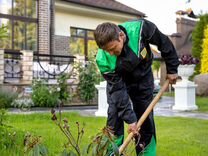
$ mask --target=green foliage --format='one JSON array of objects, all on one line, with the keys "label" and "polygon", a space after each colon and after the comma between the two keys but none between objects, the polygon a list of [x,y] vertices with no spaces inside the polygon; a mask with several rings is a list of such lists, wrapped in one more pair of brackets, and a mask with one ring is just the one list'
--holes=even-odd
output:
[{"label": "green foliage", "polygon": [[96,92],[95,84],[97,84],[100,80],[100,75],[97,69],[97,67],[94,61],[95,60],[89,59],[90,60],[85,63],[87,64],[82,63],[78,63],[75,68],[78,70],[79,76],[78,93],[78,94],[82,100],[88,103],[90,103],[90,99],[91,101],[94,97]]},{"label": "green foliage", "polygon": [[61,74],[58,78],[58,83],[59,93],[58,91],[59,95],[59,100],[63,101],[61,102],[66,102],[67,100],[71,100],[72,97],[71,96],[70,92],[67,88],[68,84],[67,83],[67,79],[69,79],[71,75],[72,74]]},{"label": "green foliage", "polygon": [[58,104],[59,100],[59,95],[57,91],[57,88],[50,86],[48,86],[44,80],[34,80],[33,83],[32,88],[33,90],[32,95],[32,99],[36,106],[45,107],[53,107]]},{"label": "green foliage", "polygon": [[55,124],[56,124],[67,139],[68,142],[64,145],[64,149],[62,153],[62,156],[88,156],[86,155],[93,156],[105,156],[114,153],[115,156],[119,156],[119,151],[118,147],[115,142],[115,136],[113,135],[113,131],[109,128],[104,127],[101,132],[97,133],[92,139],[92,142],[82,150],[81,149],[81,145],[80,145],[82,141],[84,133],[84,128],[85,124],[81,127],[79,123],[80,122],[76,122],[77,132],[77,136],[76,133],[73,133],[71,127],[67,118],[62,119],[62,116],[61,109],[59,109],[59,116],[56,115],[56,112],[53,108],[51,111],[52,117],[51,119],[53,120]]},{"label": "green foliage", "polygon": [[201,56],[201,70],[200,70],[202,74],[208,74],[208,24],[204,32],[205,39],[204,37],[202,48],[203,48],[203,50]]},{"label": "green foliage", "polygon": [[21,97],[16,99],[10,104],[13,106],[17,108],[24,109],[30,109],[33,105],[34,107],[34,104],[31,98],[25,97]]},{"label": "green foliage", "polygon": [[[192,38],[192,52],[193,56],[199,59],[200,59],[202,50],[202,46],[204,35],[204,31],[206,27],[208,24],[208,14],[203,14],[205,15],[201,15],[200,18],[199,22],[197,22],[197,24],[194,30],[193,29]],[[196,73],[194,74],[199,74],[200,66],[200,64],[199,64],[197,65],[196,66],[195,71]]]},{"label": "green foliage", "polygon": [[6,118],[7,114],[7,111],[4,109],[0,109],[0,126],[3,126],[5,123]]},{"label": "green foliage", "polygon": [[101,132],[97,133],[92,139],[92,142],[88,145],[86,153],[88,153],[93,156],[103,156],[110,155],[114,154],[115,156],[119,156],[119,149],[115,142],[116,137],[113,135],[113,131],[110,128],[104,127]]},{"label": "green foliage", "polygon": [[0,126],[0,132],[1,130],[0,136],[1,140],[0,138],[0,149],[6,149],[4,150],[8,149],[11,149],[15,147],[16,133],[17,132],[10,132],[7,127],[4,127]]},{"label": "green foliage", "polygon": [[32,99],[36,106],[45,107],[53,107],[61,102],[62,104],[68,100],[72,99],[71,98],[71,95],[69,89],[68,91],[68,86],[67,81],[70,77],[71,76],[71,72],[70,74],[61,74],[57,79],[57,85],[48,85],[46,81],[42,80],[35,80],[34,79],[32,88],[33,90],[32,95]]},{"label": "green foliage", "polygon": [[16,97],[17,97],[17,93],[16,93],[9,91],[0,89],[0,109],[3,108],[7,108],[11,107],[11,104]]},{"label": "green foliage", "polygon": [[8,36],[7,31],[7,26],[3,25],[0,27],[0,40],[6,38]]},{"label": "green foliage", "polygon": [[[8,116],[7,111],[4,109],[0,109],[0,155],[8,155],[10,155],[6,153],[9,151],[14,151],[14,153],[20,153],[22,152],[20,146],[22,143],[22,141],[20,145],[17,138],[22,136],[22,133],[19,133],[17,134],[12,127],[7,125],[9,123],[7,122]],[[5,151],[5,154],[4,153]]]}]

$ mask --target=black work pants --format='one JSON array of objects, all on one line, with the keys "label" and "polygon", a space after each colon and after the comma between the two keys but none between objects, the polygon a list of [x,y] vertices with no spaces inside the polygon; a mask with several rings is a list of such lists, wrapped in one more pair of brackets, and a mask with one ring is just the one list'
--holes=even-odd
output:
[{"label": "black work pants", "polygon": [[[138,120],[142,115],[151,102],[153,98],[153,95],[154,81],[152,73],[151,72],[137,82],[131,84],[127,84],[127,90],[132,102],[133,108]],[[152,137],[155,137],[155,127],[153,115],[152,111],[141,127],[140,132],[141,137],[139,141],[138,143],[137,141],[136,151],[138,155],[143,149],[144,146],[145,148],[150,142]],[[110,104],[108,109],[114,110],[115,112],[114,116],[109,119],[108,117],[108,126],[112,127],[114,132],[116,136],[120,136],[124,135],[124,123],[122,119],[116,113],[116,106],[111,105]],[[139,145],[143,145],[143,148],[142,146]]]},{"label": "black work pants", "polygon": [[[142,115],[145,111],[151,102],[153,98],[154,79],[153,78],[152,74],[153,73],[149,74],[144,78],[137,83],[129,85],[128,88],[128,93],[131,99],[133,106],[133,108],[138,120],[139,120]],[[141,137],[138,144],[137,145],[136,150],[138,155],[143,149],[144,146],[145,148],[150,142],[152,137],[155,137],[156,139],[155,132],[155,126],[154,122],[153,111],[152,111],[144,122],[141,127],[140,132]],[[143,145],[143,148],[142,146],[139,145]]]}]

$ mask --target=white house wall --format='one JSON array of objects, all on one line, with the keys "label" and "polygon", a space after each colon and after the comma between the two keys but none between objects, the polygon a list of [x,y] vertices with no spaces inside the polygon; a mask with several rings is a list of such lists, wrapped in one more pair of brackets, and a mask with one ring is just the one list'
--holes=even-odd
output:
[{"label": "white house wall", "polygon": [[82,6],[75,4],[71,4],[67,2],[56,2],[55,15],[55,35],[68,36],[70,36],[70,27],[75,27],[89,29],[95,29],[97,25],[101,23],[106,21],[115,23],[116,24],[132,19],[136,19],[136,16],[124,14],[125,13],[119,13],[112,11],[103,10],[99,9]]}]

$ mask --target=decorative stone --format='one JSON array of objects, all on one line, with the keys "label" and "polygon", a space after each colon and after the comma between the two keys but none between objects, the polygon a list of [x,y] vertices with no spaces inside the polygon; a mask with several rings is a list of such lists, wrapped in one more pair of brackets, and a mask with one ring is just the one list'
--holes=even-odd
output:
[{"label": "decorative stone", "polygon": [[196,94],[200,96],[208,96],[208,74],[199,74],[201,75],[197,75],[194,77],[194,81],[198,86],[196,90]]},{"label": "decorative stone", "polygon": [[96,85],[96,87],[98,90],[98,111],[95,112],[95,115],[98,116],[102,116],[107,117],[107,112],[108,106],[107,101],[106,88],[107,82],[105,81],[102,82],[101,81],[99,85]]}]

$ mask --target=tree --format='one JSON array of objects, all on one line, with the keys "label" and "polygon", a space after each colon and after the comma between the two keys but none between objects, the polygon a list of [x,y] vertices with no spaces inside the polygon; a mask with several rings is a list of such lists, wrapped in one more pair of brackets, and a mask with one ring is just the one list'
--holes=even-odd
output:
[{"label": "tree", "polygon": [[208,74],[208,62],[207,64],[208,60],[208,24],[204,32],[205,39],[204,37],[202,47],[203,50],[201,56],[201,70],[200,70],[202,74]]},{"label": "tree", "polygon": [[[193,56],[199,59],[200,59],[202,50],[202,44],[204,36],[204,31],[206,27],[208,24],[208,14],[203,14],[205,15],[201,15],[200,18],[199,22],[197,22],[197,24],[194,30],[193,29],[192,38],[192,42],[193,40],[192,47],[192,52]],[[194,74],[199,74],[200,72],[200,65],[199,63],[196,67],[195,71],[196,73]]]}]

